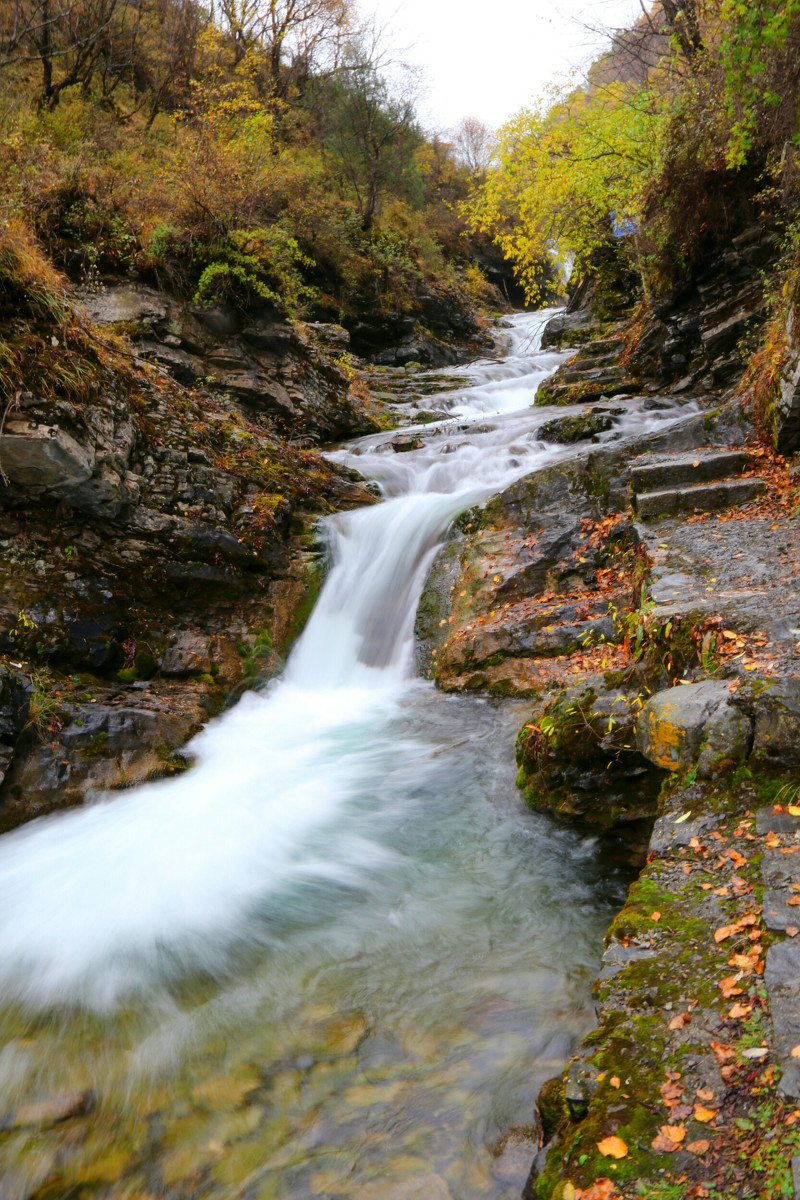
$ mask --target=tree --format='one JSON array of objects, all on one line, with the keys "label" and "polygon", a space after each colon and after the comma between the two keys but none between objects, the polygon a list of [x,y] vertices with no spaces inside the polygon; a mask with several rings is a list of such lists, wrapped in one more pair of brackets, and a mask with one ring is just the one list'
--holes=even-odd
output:
[{"label": "tree", "polygon": [[302,89],[312,72],[339,59],[354,28],[354,12],[352,0],[215,0],[215,13],[233,44],[235,64],[239,64],[247,54],[251,55],[264,99],[273,102],[286,101],[293,89]]},{"label": "tree", "polygon": [[451,141],[456,159],[465,166],[473,182],[477,183],[483,180],[495,156],[496,138],[495,132],[475,117],[465,117],[452,132]]},{"label": "tree", "polygon": [[352,189],[360,213],[362,230],[367,231],[371,228],[383,196],[388,192],[407,197],[421,192],[421,184],[413,154],[423,139],[415,117],[412,85],[408,78],[393,90],[375,67],[351,56],[345,70],[331,85],[325,144],[339,171]]},{"label": "tree", "polygon": [[58,104],[64,91],[77,85],[88,86],[97,70],[104,64],[107,76],[116,75],[130,63],[130,46],[141,15],[139,8],[119,0],[12,0],[0,27],[0,65],[38,61],[41,67],[41,84],[38,105],[40,109],[53,110]]}]

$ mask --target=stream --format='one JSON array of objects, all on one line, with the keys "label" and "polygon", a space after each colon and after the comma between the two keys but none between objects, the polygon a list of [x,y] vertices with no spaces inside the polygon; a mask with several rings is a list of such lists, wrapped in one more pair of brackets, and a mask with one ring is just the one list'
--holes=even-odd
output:
[{"label": "stream", "polygon": [[[512,318],[505,357],[438,372],[443,385],[466,374],[469,384],[445,390],[433,401],[450,419],[417,429],[423,447],[398,455],[387,433],[364,438],[332,455],[381,485],[383,503],[326,520],[331,569],[316,607],[281,679],[245,698],[193,740],[193,770],[26,826],[0,839],[0,1196],[5,1200],[204,1198],[406,1200],[518,1200],[525,1172],[496,1156],[497,1143],[510,1127],[530,1124],[539,1085],[558,1071],[593,1021],[590,991],[608,921],[624,897],[628,877],[595,840],[527,809],[515,787],[514,738],[528,711],[524,703],[442,695],[415,676],[413,628],[417,603],[437,548],[456,515],[569,449],[542,444],[535,429],[555,411],[530,408],[538,384],[564,357],[538,348],[547,313]],[[643,428],[660,417],[634,407],[617,429]]]}]

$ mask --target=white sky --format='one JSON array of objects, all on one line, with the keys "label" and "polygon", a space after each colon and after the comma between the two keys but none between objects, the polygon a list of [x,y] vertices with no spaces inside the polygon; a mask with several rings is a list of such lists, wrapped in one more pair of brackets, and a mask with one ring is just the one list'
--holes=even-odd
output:
[{"label": "white sky", "polygon": [[604,42],[581,25],[610,28],[624,26],[641,11],[639,0],[473,0],[360,0],[359,6],[364,16],[374,15],[379,24],[387,26],[391,44],[404,50],[405,60],[422,69],[424,90],[417,108],[422,122],[429,131],[449,129],[466,116],[474,116],[493,128],[501,124],[542,91],[544,85],[574,67],[585,65]]}]

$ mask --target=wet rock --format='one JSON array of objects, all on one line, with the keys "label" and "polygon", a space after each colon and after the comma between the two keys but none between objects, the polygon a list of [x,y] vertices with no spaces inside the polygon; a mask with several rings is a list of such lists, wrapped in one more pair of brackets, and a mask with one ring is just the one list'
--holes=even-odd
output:
[{"label": "wet rock", "polygon": [[590,309],[580,309],[574,312],[560,312],[549,320],[542,334],[541,344],[543,348],[555,347],[570,344],[570,338],[580,330],[584,330],[592,324],[594,319]]},{"label": "wet rock", "polygon": [[5,665],[0,665],[0,742],[13,744],[25,726],[29,714],[31,686],[26,676]]},{"label": "wet rock", "polygon": [[163,676],[180,676],[196,674],[209,674],[212,669],[211,647],[209,638],[193,632],[182,632],[172,637],[163,655],[160,668]]},{"label": "wet rock", "polygon": [[532,1165],[539,1148],[537,1130],[514,1128],[498,1144],[495,1150],[495,1156],[492,1166],[492,1174],[498,1181],[514,1188],[520,1195],[530,1174]]},{"label": "wet rock", "polygon": [[753,754],[763,759],[789,763],[800,762],[800,679],[788,678],[771,684],[755,699],[755,726],[753,742]]},{"label": "wet rock", "polygon": [[604,827],[626,825],[655,816],[659,783],[657,773],[638,751],[630,749],[637,710],[634,696],[620,690],[606,688],[601,675],[564,690],[546,703],[540,716],[522,728],[517,743],[518,782],[528,803],[536,809],[551,812],[562,820],[579,821]]},{"label": "wet rock", "polygon": [[384,1180],[373,1182],[356,1188],[352,1195],[354,1200],[452,1200],[452,1194],[444,1179],[439,1174],[416,1175],[399,1182]]},{"label": "wet rock", "polygon": [[412,437],[407,435],[398,435],[389,443],[395,453],[405,453],[423,448],[424,443],[421,439]]},{"label": "wet rock", "polygon": [[13,1129],[22,1129],[28,1127],[49,1127],[69,1119],[87,1114],[94,1107],[95,1097],[91,1091],[75,1091],[61,1094],[41,1101],[21,1106],[9,1117],[0,1123],[0,1128]]},{"label": "wet rock", "polygon": [[706,681],[698,684],[680,685],[655,694],[643,707],[636,724],[636,741],[639,750],[652,764],[671,771],[694,763],[700,751],[707,721],[711,715],[728,697],[730,684],[720,681]]},{"label": "wet rock", "polygon": [[0,806],[0,828],[7,829],[39,815],[83,803],[90,794],[130,786],[168,773],[172,767],[176,750],[201,728],[208,715],[192,698],[168,696],[146,708],[133,692],[130,704],[93,703],[73,707],[62,730],[45,743],[29,747],[24,754],[18,754],[5,783]]},{"label": "wet rock", "polygon": [[792,1056],[792,1050],[800,1041],[800,946],[794,941],[779,941],[770,946],[767,955],[764,979],[768,994],[774,1034],[775,1051],[781,1070],[779,1090],[792,1101],[800,1098],[800,1061]]},{"label": "wet rock", "polygon": [[550,420],[539,427],[537,434],[542,441],[560,444],[571,444],[580,440],[591,438],[610,429],[613,425],[613,417],[610,413],[590,410],[584,413]]},{"label": "wet rock", "polygon": [[10,481],[32,497],[47,494],[54,496],[64,495],[91,477],[94,464],[94,454],[68,432],[54,424],[37,424],[21,419],[13,419],[6,422],[0,447],[0,466]]},{"label": "wet rock", "polygon": [[746,714],[726,701],[712,713],[704,727],[704,737],[705,743],[698,761],[698,773],[701,778],[715,779],[737,763],[743,761],[748,757],[753,741],[754,721]]}]

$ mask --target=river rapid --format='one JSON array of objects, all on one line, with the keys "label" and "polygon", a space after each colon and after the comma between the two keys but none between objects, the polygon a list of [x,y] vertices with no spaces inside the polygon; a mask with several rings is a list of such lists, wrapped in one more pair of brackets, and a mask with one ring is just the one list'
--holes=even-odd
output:
[{"label": "river rapid", "polygon": [[[531,1122],[538,1086],[558,1070],[592,1020],[590,990],[607,922],[624,895],[627,878],[594,840],[526,809],[514,785],[514,742],[526,705],[442,694],[415,676],[413,630],[417,601],[438,546],[456,515],[567,450],[541,443],[535,429],[554,412],[530,407],[538,384],[562,359],[539,348],[545,313],[512,319],[506,356],[458,369],[470,382],[434,399],[451,419],[419,430],[423,448],[396,455],[387,434],[366,437],[334,454],[382,486],[382,504],[329,518],[325,530],[331,566],[322,594],[282,678],[209,725],[189,748],[198,764],[187,773],[31,824],[0,839],[0,1196],[5,1200],[105,1197],[306,1198],[508,1200],[520,1195],[520,1177],[493,1154],[507,1128]],[[31,1106],[76,1092],[91,1092],[90,1111],[57,1124]],[[657,419],[634,408],[619,428],[642,428]]]}]

